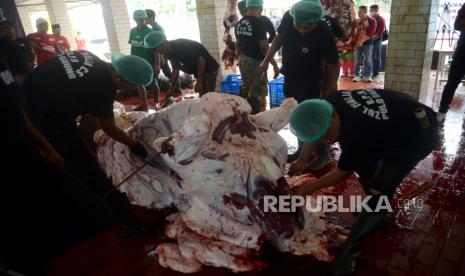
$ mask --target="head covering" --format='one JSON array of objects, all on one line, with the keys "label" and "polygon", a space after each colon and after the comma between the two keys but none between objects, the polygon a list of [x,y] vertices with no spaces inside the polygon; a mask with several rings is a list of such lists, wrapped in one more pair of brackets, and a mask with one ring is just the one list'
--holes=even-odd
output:
[{"label": "head covering", "polygon": [[134,20],[147,19],[147,14],[145,10],[135,10],[133,14],[133,18]]},{"label": "head covering", "polygon": [[319,99],[313,99],[311,100],[306,100],[297,106],[291,115],[290,124],[290,131],[301,141],[307,143],[312,143],[321,139],[328,129],[332,119],[333,107],[328,101]]},{"label": "head covering", "polygon": [[246,0],[242,0],[238,2],[237,5],[239,11],[243,11],[247,9],[246,4],[247,1]]},{"label": "head covering", "polygon": [[163,42],[167,41],[167,39],[165,33],[160,31],[155,31],[146,35],[144,39],[144,47],[149,49],[158,48]]},{"label": "head covering", "polygon": [[303,0],[293,5],[291,9],[290,14],[295,21],[301,23],[310,24],[315,23],[321,20],[324,15],[324,11],[320,1]]},{"label": "head covering", "polygon": [[141,58],[136,56],[126,56],[117,52],[113,52],[111,62],[113,67],[120,77],[124,79],[127,82],[135,86],[146,85],[150,84],[153,80],[153,71],[152,67],[148,62]]},{"label": "head covering", "polygon": [[42,24],[47,24],[48,26],[48,22],[44,19],[42,18],[38,18],[36,21],[36,26],[38,26]]},{"label": "head covering", "polygon": [[263,0],[246,0],[246,7],[247,9],[251,8],[255,8],[259,7],[257,8],[263,7]]}]

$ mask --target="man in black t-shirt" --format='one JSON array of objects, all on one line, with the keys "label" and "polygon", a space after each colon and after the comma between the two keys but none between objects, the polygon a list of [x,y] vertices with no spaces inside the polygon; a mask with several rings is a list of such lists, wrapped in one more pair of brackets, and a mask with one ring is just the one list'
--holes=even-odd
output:
[{"label": "man in black t-shirt", "polygon": [[[264,60],[261,65],[262,70],[266,70],[269,61],[280,47],[283,46],[283,55],[281,73],[285,75],[284,86],[284,93],[286,97],[293,97],[299,102],[309,99],[319,98],[337,90],[337,81],[339,73],[339,58],[335,40],[326,23],[322,21],[323,15],[323,8],[319,2],[315,1],[300,1],[291,8],[291,11],[286,13],[278,30],[278,34]],[[318,170],[324,167],[330,161],[329,148],[322,145],[318,150],[317,158],[309,164],[309,170]],[[294,160],[299,154],[302,148],[302,143],[299,141],[299,147],[296,153],[288,157]]]},{"label": "man in black t-shirt", "polygon": [[148,49],[153,49],[160,54],[165,56],[165,58],[169,60],[173,68],[171,82],[171,90],[179,86],[179,72],[180,70],[188,74],[192,74],[196,79],[194,90],[202,96],[208,92],[214,92],[215,90],[219,66],[218,62],[214,59],[205,47],[201,44],[195,41],[186,39],[178,39],[170,41],[166,40],[166,35],[162,32],[155,31],[146,36],[144,42],[144,47]]},{"label": "man in black t-shirt", "polygon": [[[239,56],[239,67],[242,79],[241,96],[247,98],[252,107],[252,115],[266,110],[266,97],[268,94],[268,86],[267,73],[260,70],[260,64],[269,48],[264,21],[260,17],[263,11],[263,0],[247,0],[246,3],[247,14],[236,24],[235,29],[237,55]],[[276,78],[279,73],[279,69],[276,63],[273,61]]]},{"label": "man in black t-shirt", "polygon": [[2,268],[24,275],[46,275],[46,266],[51,258],[88,239],[108,223],[108,214],[102,205],[100,201],[95,202],[95,197],[77,192],[82,186],[76,185],[63,174],[64,160],[59,154],[33,125],[20,107],[18,99],[19,87],[15,82],[2,52],[0,52],[0,112],[0,123],[4,131],[0,137],[0,155],[3,161],[0,170],[3,179],[0,185],[0,218],[2,222],[0,229],[0,259],[2,259]]},{"label": "man in black t-shirt", "polygon": [[[264,23],[265,29],[268,35],[268,42],[272,44],[272,42],[276,36],[276,30],[272,21],[266,16],[265,15],[261,15],[260,17]],[[242,17],[248,16],[247,15],[246,0],[242,0],[238,2],[237,6],[240,13]]]},{"label": "man in black t-shirt", "polygon": [[[298,172],[304,170],[309,158],[312,145],[321,144],[332,144],[339,141],[342,152],[336,169],[309,185],[297,188],[297,192],[302,195],[308,195],[315,191],[328,187],[337,185],[356,172],[366,194],[372,196],[367,204],[373,211],[385,197],[391,200],[396,189],[409,172],[435,148],[438,138],[436,116],[435,112],[415,99],[401,92],[382,90],[358,90],[356,91],[339,91],[331,95],[324,100],[306,100],[296,108],[291,117],[291,130],[301,140],[307,143],[299,159],[291,165],[290,173]],[[353,271],[355,266],[355,259],[360,255],[362,242],[374,233],[383,223],[386,213],[371,213],[362,211],[357,218],[352,227],[351,232],[334,266],[334,274],[341,274]]]},{"label": "man in black t-shirt", "polygon": [[[104,62],[88,51],[71,51],[51,58],[39,66],[30,74],[25,83],[24,90],[25,107],[33,123],[37,127],[64,158],[66,170],[83,183],[100,198],[113,188],[112,184],[98,165],[83,140],[77,127],[76,120],[78,116],[89,114],[96,117],[103,131],[115,140],[128,146],[133,154],[142,158],[146,157],[147,153],[143,145],[139,142],[134,140],[116,126],[113,111],[113,104],[115,95],[118,89],[123,90],[134,89],[138,86],[150,84],[153,77],[153,71],[149,63],[138,57],[132,56],[123,56],[114,52],[111,64]],[[122,223],[134,223],[135,219],[132,213],[127,199],[124,194],[113,193],[107,199],[115,212],[120,218]]]}]

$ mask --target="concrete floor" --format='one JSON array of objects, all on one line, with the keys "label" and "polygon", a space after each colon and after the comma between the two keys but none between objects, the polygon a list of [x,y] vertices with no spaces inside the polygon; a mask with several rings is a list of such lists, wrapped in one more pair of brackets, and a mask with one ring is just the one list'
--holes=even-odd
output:
[{"label": "concrete floor", "polygon": [[[415,188],[417,184],[427,180],[437,181],[437,186],[419,197],[424,204],[406,211],[397,208],[399,221],[404,225],[413,227],[413,231],[401,230],[391,227],[385,227],[369,240],[364,248],[362,257],[357,268],[357,275],[465,275],[465,125],[464,121],[465,105],[465,90],[462,86],[454,101],[450,112],[440,132],[441,139],[436,149],[423,161],[411,173],[398,188],[398,196],[405,194]],[[147,255],[162,239],[157,231],[145,234],[123,242],[114,236],[115,229],[108,229],[92,240],[73,249],[63,256],[55,259],[53,275],[182,275],[159,266],[155,257]],[[259,272],[244,273],[247,275],[327,275],[329,264],[319,262],[309,257],[299,257],[284,255],[272,257],[269,269]],[[362,192],[357,178],[353,177],[336,188],[335,193],[345,195]],[[339,83],[341,89],[374,88],[383,86],[382,80],[367,85],[343,80]],[[223,269],[206,268],[199,275],[236,275]],[[429,98],[430,103],[436,110],[440,97],[439,91],[434,91]],[[335,166],[335,162],[315,175],[320,176]],[[333,156],[339,155],[338,149],[334,147]],[[350,222],[354,218],[350,215],[345,218]]]}]

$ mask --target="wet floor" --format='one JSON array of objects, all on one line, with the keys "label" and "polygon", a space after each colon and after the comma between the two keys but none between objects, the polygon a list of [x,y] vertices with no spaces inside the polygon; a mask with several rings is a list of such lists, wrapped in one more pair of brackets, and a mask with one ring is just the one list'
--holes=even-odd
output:
[{"label": "wet floor", "polygon": [[[464,121],[465,107],[465,90],[463,86],[454,101],[452,107],[440,132],[441,139],[436,149],[412,171],[399,187],[397,198],[415,189],[419,183],[430,180],[437,182],[434,188],[417,197],[417,204],[403,208],[397,207],[399,222],[413,230],[402,230],[392,227],[386,227],[381,230],[366,243],[355,275],[465,275],[465,125]],[[157,230],[122,242],[114,236],[115,229],[108,229],[93,240],[74,248],[66,254],[54,260],[54,275],[183,275],[160,267],[155,258],[149,254],[161,240]],[[284,255],[270,256],[272,265],[266,271],[245,273],[247,275],[326,275],[330,265],[316,261],[310,257],[295,257]],[[357,179],[353,177],[337,187],[336,192],[345,196],[355,193],[363,193]],[[199,275],[235,275],[223,269],[205,268]],[[363,88],[364,84],[355,84],[344,79],[340,84],[341,89],[352,89]],[[432,93],[428,103],[436,108],[441,94]],[[368,85],[373,88],[382,86],[382,80]],[[333,164],[316,174],[320,176],[331,169]],[[333,151],[334,156],[339,155],[336,147]],[[350,221],[353,217],[347,214],[346,219]]]}]

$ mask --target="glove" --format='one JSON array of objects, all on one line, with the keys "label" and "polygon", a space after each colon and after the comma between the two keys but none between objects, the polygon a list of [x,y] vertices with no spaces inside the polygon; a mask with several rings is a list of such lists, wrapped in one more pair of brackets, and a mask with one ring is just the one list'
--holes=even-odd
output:
[{"label": "glove", "polygon": [[147,156],[147,152],[144,146],[139,142],[137,142],[132,146],[130,147],[131,153],[143,159],[145,159]]}]

